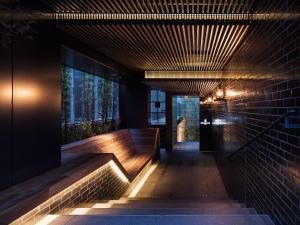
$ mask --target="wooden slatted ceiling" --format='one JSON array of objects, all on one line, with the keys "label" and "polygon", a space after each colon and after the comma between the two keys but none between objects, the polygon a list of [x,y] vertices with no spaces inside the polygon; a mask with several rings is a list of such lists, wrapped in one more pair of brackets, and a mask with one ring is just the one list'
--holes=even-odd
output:
[{"label": "wooden slatted ceiling", "polygon": [[208,24],[199,25],[187,24],[165,24],[161,23],[157,24],[123,23],[114,24],[113,22],[106,24],[77,24],[59,25],[60,28],[76,38],[78,38],[114,60],[134,70],[145,71],[147,70],[156,71],[217,71],[222,70],[246,34],[248,29],[248,25],[240,25],[218,24],[214,25]]},{"label": "wooden slatted ceiling", "polygon": [[252,9],[255,0],[43,0],[43,2],[47,4],[56,12],[78,12],[101,13],[176,13],[178,14],[185,13],[249,13]]},{"label": "wooden slatted ceiling", "polygon": [[202,79],[200,80],[150,80],[146,80],[144,83],[149,86],[155,88],[163,90],[168,92],[184,94],[189,95],[200,95],[198,96],[204,97],[211,93],[214,89],[218,87],[218,86],[221,81],[217,80]]}]

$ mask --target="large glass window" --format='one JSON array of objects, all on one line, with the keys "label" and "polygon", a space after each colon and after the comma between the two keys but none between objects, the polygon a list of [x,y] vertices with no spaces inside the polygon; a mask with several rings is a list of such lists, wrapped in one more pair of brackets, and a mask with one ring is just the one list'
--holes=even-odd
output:
[{"label": "large glass window", "polygon": [[166,124],[166,97],[164,92],[157,90],[152,90],[151,89],[149,98],[150,102],[149,103],[150,107],[148,119],[149,124],[154,125],[161,125]]},{"label": "large glass window", "polygon": [[107,132],[112,130],[117,129],[117,124],[119,120],[119,84],[92,74],[87,73],[65,66],[62,69],[62,117],[63,143],[69,142]]}]

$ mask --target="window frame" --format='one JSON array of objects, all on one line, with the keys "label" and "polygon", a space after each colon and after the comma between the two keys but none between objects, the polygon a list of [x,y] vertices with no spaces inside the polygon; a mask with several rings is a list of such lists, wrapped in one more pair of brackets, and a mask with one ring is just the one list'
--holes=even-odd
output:
[{"label": "window frame", "polygon": [[[151,89],[149,90],[148,99],[148,124],[151,125],[166,125],[166,93],[160,90],[156,89]],[[155,104],[158,102],[160,102],[160,107],[155,110],[153,110],[153,105],[155,108]],[[155,92],[155,96],[153,100],[152,95],[153,97],[152,93]],[[162,93],[163,95],[163,99],[160,99],[161,95]],[[160,118],[164,118],[164,120],[160,122]],[[152,119],[153,117],[154,114],[155,119]],[[164,115],[161,117],[159,116]],[[164,104],[164,108],[163,106]]]}]

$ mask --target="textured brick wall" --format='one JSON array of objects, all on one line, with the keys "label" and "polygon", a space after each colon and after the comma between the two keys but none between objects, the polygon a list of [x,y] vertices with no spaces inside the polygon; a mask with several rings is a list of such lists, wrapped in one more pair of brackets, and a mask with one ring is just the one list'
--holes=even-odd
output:
[{"label": "textured brick wall", "polygon": [[[300,125],[300,20],[279,20],[277,21],[264,21],[253,23],[251,32],[243,45],[226,67],[228,73],[240,74],[241,78],[251,78],[249,79],[239,79],[223,82],[222,86],[227,90],[233,90],[245,93],[228,100],[226,104],[215,105],[211,109],[214,119],[224,119],[228,124],[213,127],[216,149],[230,151],[245,143],[261,131],[290,108],[297,108],[298,114],[290,120],[295,124]],[[225,182],[235,196],[246,202],[250,207],[254,207],[261,213],[269,213],[275,224],[290,225],[300,224],[300,128],[289,129],[284,127],[284,121],[281,122],[245,149],[245,153],[238,155],[238,161],[228,163],[232,167],[229,171],[223,170]],[[258,9],[263,9],[268,12],[297,11],[300,6],[299,1],[274,0],[268,3],[258,2]]]},{"label": "textured brick wall", "polygon": [[122,181],[109,165],[109,162],[95,171],[70,186],[66,189],[56,195],[52,197],[48,200],[13,222],[12,225],[27,224],[34,224],[45,216],[49,214],[53,214],[62,212],[81,203],[85,203],[101,199],[108,198],[119,198],[126,191],[128,187],[128,183]]},{"label": "textured brick wall", "polygon": [[[256,208],[259,212],[270,214],[276,224],[283,224],[290,225],[299,223],[300,205],[300,129],[290,129],[284,127],[284,121],[282,121],[256,141],[245,148],[246,152],[239,155],[240,166],[235,171],[238,175],[234,178],[241,180],[236,185],[235,189],[240,191],[236,194],[250,206]],[[229,124],[213,128],[215,136],[218,137],[216,143],[216,148],[230,151],[245,143],[266,127],[280,115],[287,111],[289,107],[300,108],[300,79],[295,79],[284,81],[262,81],[252,86],[253,92],[235,98],[224,104],[213,107],[212,110],[214,119],[223,119]],[[292,121],[299,125],[300,117],[299,112]],[[252,84],[242,81],[249,89]]]}]

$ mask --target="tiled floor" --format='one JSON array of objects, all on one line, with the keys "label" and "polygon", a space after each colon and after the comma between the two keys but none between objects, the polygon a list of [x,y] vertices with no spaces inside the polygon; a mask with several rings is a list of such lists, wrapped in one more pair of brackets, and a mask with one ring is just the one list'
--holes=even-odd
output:
[{"label": "tiled floor", "polygon": [[171,153],[162,153],[162,155],[158,166],[148,179],[138,194],[136,198],[152,198],[175,199],[196,199],[200,198],[213,199],[229,199],[227,194],[213,156],[211,153],[201,153],[198,151],[190,152],[192,151],[175,151]]},{"label": "tiled floor", "polygon": [[175,151],[199,151],[200,145],[200,143],[198,142],[178,142],[174,144],[173,149]]}]

